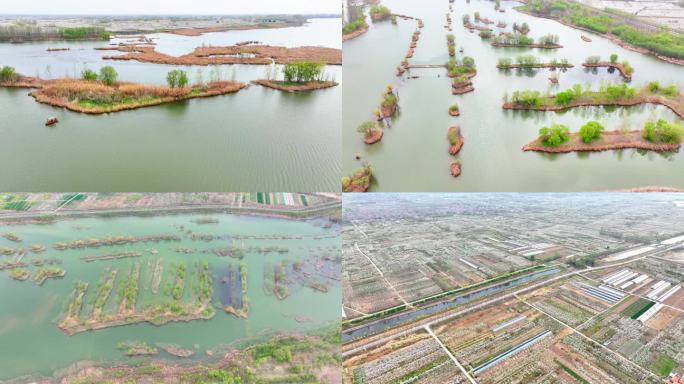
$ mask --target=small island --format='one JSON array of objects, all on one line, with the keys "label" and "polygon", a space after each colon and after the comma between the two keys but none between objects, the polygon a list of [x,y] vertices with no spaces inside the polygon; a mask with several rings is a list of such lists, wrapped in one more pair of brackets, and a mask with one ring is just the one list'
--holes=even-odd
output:
[{"label": "small island", "polygon": [[653,104],[662,105],[670,109],[681,118],[684,119],[684,97],[675,84],[663,87],[657,82],[651,82],[640,90],[630,87],[625,83],[604,85],[597,91],[592,91],[588,89],[583,89],[580,84],[576,84],[571,88],[553,95],[544,96],[538,91],[515,91],[509,98],[507,94],[504,98],[503,109],[518,110],[553,111],[561,111],[577,107],[596,106],[620,106],[625,107],[643,104]]},{"label": "small island", "polygon": [[[222,95],[237,92],[246,87],[243,83],[232,81],[217,81],[189,86],[187,74],[181,70],[171,70],[167,76],[168,86],[159,86],[117,81],[118,75],[114,68],[106,66],[101,68],[99,74],[89,69],[83,71],[80,79],[74,79],[68,78],[49,80],[33,77],[25,77],[8,70],[12,74],[8,76],[0,76],[0,87],[35,88],[30,94],[38,102],[58,107],[62,107],[75,112],[90,114],[101,114],[141,108],[190,99]],[[5,72],[8,66],[1,71]]]},{"label": "small island", "polygon": [[286,92],[294,92],[309,91],[333,87],[339,84],[334,81],[324,79],[324,73],[323,71],[325,64],[321,62],[305,61],[301,62],[286,64],[283,68],[283,80],[267,79],[254,80],[252,83]]},{"label": "small island", "polygon": [[500,58],[498,61],[497,68],[505,70],[510,69],[521,69],[544,68],[556,69],[558,68],[565,69],[575,67],[569,63],[567,59],[555,59],[555,58],[548,62],[539,61],[534,55],[523,55],[516,58],[516,63],[513,63],[511,58]]},{"label": "small island", "polygon": [[635,69],[630,65],[628,61],[624,61],[621,63],[617,62],[618,58],[617,54],[611,54],[610,61],[601,61],[600,56],[591,56],[587,58],[583,64],[584,67],[591,68],[606,67],[611,72],[616,69],[624,79],[624,80],[629,81],[632,79],[632,75]]},{"label": "small island", "polygon": [[347,41],[357,37],[367,32],[369,28],[368,24],[366,23],[365,16],[362,12],[355,20],[348,23],[343,27],[342,31],[343,35],[342,38],[342,42]]},{"label": "small island", "polygon": [[364,144],[373,144],[381,140],[384,133],[382,127],[377,122],[371,121],[367,121],[358,126],[356,131],[364,135]]},{"label": "small island", "polygon": [[21,268],[15,268],[10,271],[10,277],[15,280],[20,281],[24,281],[28,279],[30,277],[31,273],[27,269]]},{"label": "small island", "polygon": [[628,131],[620,130],[604,132],[604,127],[596,121],[591,121],[582,126],[578,133],[570,133],[568,127],[560,124],[555,124],[550,127],[541,128],[537,139],[523,146],[523,151],[533,151],[551,153],[565,153],[579,151],[600,151],[624,149],[629,148],[662,152],[663,151],[675,151],[679,149],[684,134],[684,130],[680,125],[661,120],[647,122],[643,130],[636,130]]},{"label": "small island", "polygon": [[33,279],[34,283],[38,285],[43,285],[47,279],[52,278],[60,278],[65,276],[67,272],[63,269],[58,267],[46,267],[38,270]]},{"label": "small island", "polygon": [[370,184],[373,174],[372,166],[368,163],[365,163],[362,167],[358,169],[350,176],[346,176],[342,178],[342,192],[366,192],[370,186]]},{"label": "small island", "polygon": [[461,134],[460,126],[449,126],[447,137],[450,145],[449,151],[448,151],[450,155],[457,155],[463,146],[464,142],[463,138]]},{"label": "small island", "polygon": [[471,57],[465,56],[462,60],[450,59],[447,64],[447,75],[449,78],[453,78],[452,85],[452,94],[457,95],[474,91],[474,88],[470,79],[477,74],[474,61]]},{"label": "small island", "polygon": [[394,92],[393,85],[388,85],[386,89],[382,94],[382,99],[379,110],[376,110],[376,119],[379,121],[393,116],[396,112],[398,108],[398,96]]},{"label": "small island", "polygon": [[491,43],[492,47],[503,47],[526,48],[551,49],[558,49],[564,47],[558,43],[559,39],[557,35],[552,34],[548,34],[540,37],[537,43],[534,42],[534,39],[523,34],[519,33],[514,33],[512,34],[508,33],[495,37]]},{"label": "small island", "polygon": [[456,117],[460,115],[460,112],[458,104],[454,104],[450,106],[448,110],[449,115],[453,117]]}]

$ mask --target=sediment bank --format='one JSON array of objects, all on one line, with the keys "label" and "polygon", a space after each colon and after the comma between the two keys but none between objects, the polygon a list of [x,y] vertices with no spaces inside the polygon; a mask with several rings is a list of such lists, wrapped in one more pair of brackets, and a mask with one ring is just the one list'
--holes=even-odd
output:
[{"label": "sediment bank", "polygon": [[310,91],[328,88],[333,87],[338,85],[338,83],[333,81],[313,81],[302,83],[287,83],[283,81],[272,80],[262,79],[257,80],[253,80],[252,83],[255,84],[274,89],[286,92],[293,92]]},{"label": "sediment bank", "polygon": [[589,68],[598,68],[600,67],[613,68],[619,71],[620,75],[626,80],[631,80],[632,76],[626,73],[623,64],[619,63],[603,62],[596,63],[583,63],[582,66]]},{"label": "sediment bank", "polygon": [[38,102],[58,107],[62,107],[75,112],[90,114],[101,114],[141,108],[190,99],[215,96],[238,92],[247,86],[243,83],[230,81],[211,82],[203,85],[183,88],[174,88],[122,82],[109,86],[97,81],[70,79],[45,80],[31,77],[20,77],[17,82],[1,83],[0,87],[31,88],[36,89],[29,94]]},{"label": "sediment bank", "polygon": [[522,151],[532,151],[550,153],[591,152],[626,149],[636,149],[660,152],[676,151],[680,148],[681,144],[676,144],[656,143],[650,142],[643,138],[643,132],[639,130],[631,131],[614,131],[604,132],[599,139],[595,140],[590,143],[584,143],[578,133],[572,133],[569,140],[567,142],[555,147],[545,146],[538,138],[526,144],[522,147]]},{"label": "sediment bank", "polygon": [[179,65],[205,65],[238,64],[267,65],[274,63],[279,64],[287,64],[302,61],[321,61],[328,65],[342,65],[342,50],[334,48],[307,46],[290,48],[286,47],[265,45],[237,45],[218,47],[196,47],[192,53],[180,56],[173,56],[157,52],[154,47],[137,45],[125,46],[116,46],[118,51],[127,53],[121,55],[113,56],[104,56],[103,60],[129,60],[156,64]]}]

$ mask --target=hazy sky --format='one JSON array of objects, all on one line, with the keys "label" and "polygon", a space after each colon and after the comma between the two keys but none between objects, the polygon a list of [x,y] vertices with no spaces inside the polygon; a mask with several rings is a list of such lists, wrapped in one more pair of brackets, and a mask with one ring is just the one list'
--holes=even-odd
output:
[{"label": "hazy sky", "polygon": [[341,2],[337,0],[116,0],[112,1],[74,0],[31,0],[27,1],[3,1],[1,13],[6,14],[272,14],[279,13],[300,14],[323,13],[341,13]]}]

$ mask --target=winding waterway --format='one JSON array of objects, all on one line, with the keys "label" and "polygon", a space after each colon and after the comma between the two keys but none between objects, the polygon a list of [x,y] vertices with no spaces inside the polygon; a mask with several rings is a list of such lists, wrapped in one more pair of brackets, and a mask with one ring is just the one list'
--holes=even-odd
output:
[{"label": "winding waterway", "polygon": [[[326,294],[303,286],[291,286],[290,296],[281,301],[266,292],[263,283],[265,265],[278,265],[281,261],[318,260],[325,255],[336,256],[339,250],[339,239],[336,228],[326,228],[320,219],[299,221],[274,218],[233,215],[216,213],[207,215],[185,214],[149,217],[133,217],[65,219],[49,225],[22,225],[1,227],[0,232],[13,232],[23,239],[23,243],[14,243],[0,237],[0,247],[29,247],[32,243],[48,246],[48,251],[36,254],[28,252],[23,261],[41,258],[60,258],[67,273],[63,279],[48,279],[42,287],[29,280],[21,282],[10,279],[8,270],[0,272],[0,380],[31,374],[51,375],[54,371],[84,360],[109,362],[132,359],[122,356],[122,351],[116,349],[118,343],[125,341],[143,341],[153,345],[157,343],[177,344],[184,348],[197,349],[195,360],[206,358],[205,351],[224,345],[238,346],[251,339],[278,331],[303,331],[319,329],[339,321],[340,285],[335,281]],[[151,303],[155,296],[150,291],[151,270],[147,262],[162,257],[165,280],[173,264],[185,263],[191,277],[193,264],[200,260],[208,260],[214,279],[213,303],[221,301],[221,277],[231,262],[240,263],[233,258],[197,253],[184,254],[174,251],[179,247],[205,249],[230,246],[236,236],[267,236],[272,238],[234,240],[246,248],[274,246],[289,248],[289,252],[263,254],[249,250],[242,261],[246,263],[248,274],[247,296],[250,302],[248,318],[240,319],[225,313],[219,306],[213,319],[206,321],[198,320],[185,323],[171,323],[158,327],[145,323],[85,332],[70,336],[58,329],[56,325],[76,279],[91,283],[84,304],[92,307],[97,285],[107,267],[120,269],[106,308],[116,308],[120,280],[133,262],[140,262],[142,268],[138,306]],[[58,251],[51,247],[55,242],[120,235],[146,236],[166,233],[182,235],[181,242],[140,243],[118,246]],[[144,254],[140,257],[87,263],[80,259],[84,255],[101,254],[139,250]],[[228,235],[227,239],[210,241],[193,241],[179,230],[179,225],[198,234]],[[197,219],[217,218],[218,224],[198,224]],[[335,268],[323,271],[339,275],[339,262]],[[170,358],[183,362],[164,353],[154,358]],[[0,261],[12,260],[7,256],[0,256]],[[34,274],[38,267],[28,266]],[[152,254],[150,249],[156,249],[159,254]],[[186,298],[191,287],[186,286]]]},{"label": "winding waterway", "polygon": [[[341,86],[306,93],[284,93],[254,85],[235,94],[185,101],[105,115],[89,116],[37,103],[27,95],[28,90],[0,89],[0,163],[13,165],[1,167],[0,178],[5,190],[195,191],[200,190],[264,190],[333,191],[339,189],[339,176],[342,166],[339,139],[341,127]],[[103,56],[124,54],[116,51],[97,51],[92,48],[105,46],[107,42],[42,42],[22,44],[0,44],[0,65],[12,65],[20,74],[50,78],[79,75],[83,68],[97,69],[108,64],[116,68],[120,80],[164,85],[167,71],[185,68],[192,83],[197,80],[199,70],[205,82],[219,77],[247,82],[265,77],[267,66],[232,65],[183,67],[124,61],[101,60]],[[150,34],[160,52],[176,55],[185,54],[202,45],[229,45],[240,41],[257,40],[266,44],[290,46],[315,45],[340,48],[341,19],[312,19],[301,27],[220,32],[191,37],[168,34]],[[342,67],[328,65],[324,70],[328,77],[342,84]],[[43,125],[49,116],[58,116],[60,123],[50,129]],[[68,47],[69,51],[47,52],[47,47]]]},{"label": "winding waterway", "polygon": [[[652,81],[684,87],[684,68],[624,49],[604,38],[568,27],[551,20],[532,17],[514,10],[519,3],[502,1],[503,14],[494,10],[494,2],[479,0],[456,0],[453,5],[453,29],[458,57],[465,55],[474,57],[478,73],[473,79],[475,92],[454,96],[444,69],[412,69],[410,75],[419,79],[401,80],[395,76],[395,68],[403,59],[416,24],[413,20],[399,20],[397,26],[388,22],[374,23],[367,33],[344,43],[343,66],[348,85],[343,89],[343,154],[344,173],[349,174],[366,160],[373,165],[374,175],[371,191],[591,191],[653,186],[684,187],[684,156],[680,153],[662,154],[630,150],[552,155],[521,151],[522,146],[537,137],[539,128],[555,123],[565,124],[574,132],[588,120],[598,120],[609,130],[624,128],[640,129],[647,120],[657,118],[675,120],[676,116],[664,107],[648,105],[630,108],[580,108],[561,113],[504,111],[501,107],[504,95],[519,90],[532,89],[552,93],[568,88],[577,83],[597,89],[602,82],[621,82],[619,75],[600,68],[595,74],[580,66],[588,56],[599,55],[606,61],[611,53],[617,53],[620,61],[627,60],[636,69],[630,85],[639,88]],[[445,64],[448,60],[445,26],[448,0],[413,2],[396,0],[383,0],[392,12],[423,18],[426,23],[410,64]],[[476,12],[496,22],[504,20],[510,32],[513,22],[528,22],[534,39],[549,33],[557,34],[564,48],[555,50],[496,48],[462,26],[461,15]],[[369,146],[364,144],[355,127],[370,119],[380,100],[380,93],[388,84],[394,84],[399,94],[400,113],[386,130],[381,142]],[[528,71],[500,71],[495,67],[500,57],[515,57],[530,53],[545,61],[567,58],[575,67],[561,73],[558,86],[551,85],[548,78],[551,72],[547,69]],[[448,169],[453,158],[448,154],[447,128],[455,124],[460,125],[466,143],[457,157],[462,167],[462,175],[452,178]],[[447,115],[448,106],[455,103],[460,106],[461,116],[456,118]],[[594,41],[588,44],[579,37],[584,34]]]}]

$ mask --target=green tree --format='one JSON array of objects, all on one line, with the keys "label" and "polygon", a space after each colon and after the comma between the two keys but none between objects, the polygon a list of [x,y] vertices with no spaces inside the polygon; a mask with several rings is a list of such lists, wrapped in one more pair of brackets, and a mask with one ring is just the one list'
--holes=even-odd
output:
[{"label": "green tree", "polygon": [[358,126],[356,131],[362,134],[366,137],[367,137],[371,136],[374,131],[378,128],[376,123],[372,121],[366,121]]},{"label": "green tree", "polygon": [[117,82],[118,74],[117,72],[113,67],[109,66],[105,66],[100,69],[100,73],[99,77],[101,81],[105,84],[110,86]]},{"label": "green tree", "polygon": [[542,127],[539,131],[539,138],[545,146],[555,147],[560,145],[568,141],[570,137],[569,131],[568,127],[560,124],[554,124],[550,127]]},{"label": "green tree", "polygon": [[590,121],[581,127],[579,133],[581,138],[584,143],[589,143],[600,138],[601,135],[604,130],[604,126],[599,123],[595,121]]},{"label": "green tree", "polygon": [[618,57],[618,55],[614,53],[610,55],[610,62],[614,64],[617,63]]},{"label": "green tree", "polygon": [[98,79],[98,74],[94,71],[86,68],[82,71],[81,75],[84,80],[94,81]]},{"label": "green tree", "polygon": [[657,143],[676,144],[681,143],[682,139],[684,136],[684,129],[679,125],[675,123],[671,123],[662,119],[655,121],[648,121],[644,127],[643,136],[647,141]]},{"label": "green tree", "polygon": [[8,66],[4,66],[0,71],[0,81],[4,82],[8,82],[15,81],[18,76],[16,73],[15,68]]}]

